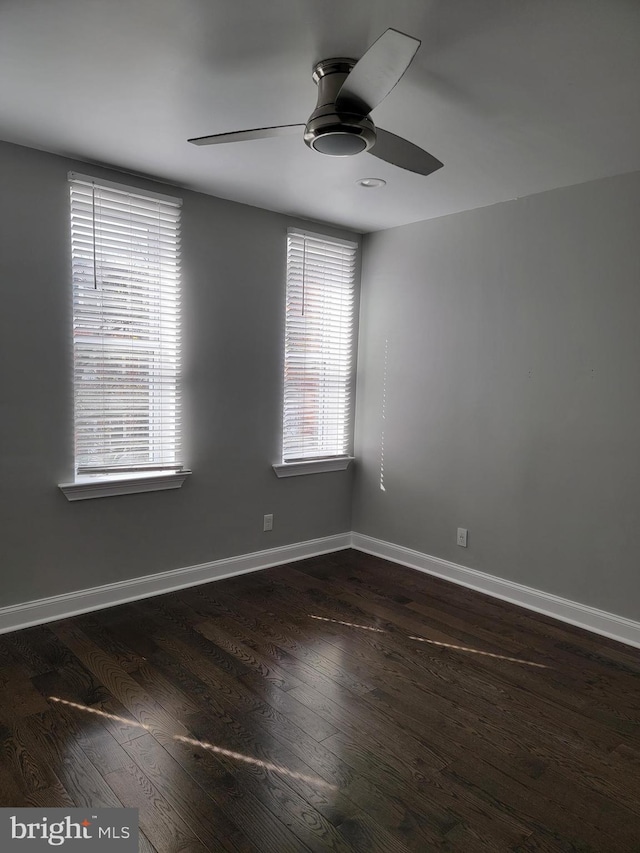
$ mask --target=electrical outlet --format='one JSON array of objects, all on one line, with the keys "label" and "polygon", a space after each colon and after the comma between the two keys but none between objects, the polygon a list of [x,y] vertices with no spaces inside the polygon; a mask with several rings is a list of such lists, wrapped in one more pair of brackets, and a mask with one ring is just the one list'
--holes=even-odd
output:
[{"label": "electrical outlet", "polygon": [[273,530],[273,514],[265,514],[263,520],[263,531],[265,532]]},{"label": "electrical outlet", "polygon": [[464,528],[457,528],[457,545],[463,547],[467,548],[468,530]]}]

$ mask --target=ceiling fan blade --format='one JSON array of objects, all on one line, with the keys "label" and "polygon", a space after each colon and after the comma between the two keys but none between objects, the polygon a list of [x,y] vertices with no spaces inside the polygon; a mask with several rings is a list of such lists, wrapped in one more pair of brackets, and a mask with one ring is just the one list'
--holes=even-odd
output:
[{"label": "ceiling fan blade", "polygon": [[195,145],[207,145],[233,142],[248,141],[274,137],[296,135],[305,125],[303,124],[289,125],[261,128],[224,133],[201,137],[188,139],[187,141]]},{"label": "ceiling fan blade", "polygon": [[400,80],[410,64],[421,43],[418,39],[412,37],[390,28],[380,36],[355,65],[347,77],[337,95],[336,103],[338,107],[350,106],[368,114],[384,99]]},{"label": "ceiling fan blade", "polygon": [[410,142],[385,130],[376,127],[376,142],[368,153],[384,161],[415,173],[427,176],[445,165],[432,155]]}]

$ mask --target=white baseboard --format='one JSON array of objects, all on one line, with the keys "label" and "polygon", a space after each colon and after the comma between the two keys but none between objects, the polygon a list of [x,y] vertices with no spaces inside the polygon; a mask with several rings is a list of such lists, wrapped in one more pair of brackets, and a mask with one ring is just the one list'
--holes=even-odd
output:
[{"label": "white baseboard", "polygon": [[632,646],[640,647],[640,623],[626,618],[523,585],[406,548],[354,532],[351,537],[351,543],[353,548],[481,592]]},{"label": "white baseboard", "polygon": [[289,562],[349,548],[351,544],[351,533],[336,535],[173,570],[105,585],[0,608],[0,634],[105,608],[245,573],[257,571]]},{"label": "white baseboard", "polygon": [[0,608],[0,634],[193,586],[349,548],[353,548],[481,592],[632,646],[640,648],[640,623],[632,620],[548,593],[362,534],[353,532],[308,541],[196,565]]}]

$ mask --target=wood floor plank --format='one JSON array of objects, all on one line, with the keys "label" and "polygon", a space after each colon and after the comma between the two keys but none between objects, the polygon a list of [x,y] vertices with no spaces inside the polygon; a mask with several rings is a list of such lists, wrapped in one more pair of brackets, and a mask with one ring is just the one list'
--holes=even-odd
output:
[{"label": "wood floor plank", "polygon": [[169,731],[177,734],[188,735],[187,731],[181,723],[173,717],[149,694],[108,654],[104,650],[97,646],[75,625],[69,622],[63,623],[55,623],[53,630],[56,634],[109,691],[129,712],[134,721],[146,731],[153,731],[157,737],[164,737]]},{"label": "wood floor plank", "polygon": [[635,649],[610,639],[536,613],[439,578],[428,576],[399,565],[390,566],[386,561],[365,554],[358,554],[353,557],[354,564],[364,568],[370,577],[380,580],[393,577],[396,589],[401,587],[413,600],[435,605],[444,611],[465,615],[469,623],[483,625],[498,635],[517,633],[518,638],[534,647],[552,647],[557,644],[573,643],[585,651],[589,650],[596,655],[619,661],[622,666],[628,666],[639,675],[640,661]]},{"label": "wood floor plank", "polygon": [[[260,796],[260,789],[272,787],[282,781],[294,790],[317,811],[335,826],[359,810],[339,789],[337,785],[327,784],[324,779],[316,775],[307,763],[283,744],[273,739],[259,724],[249,730],[239,726],[229,726],[229,722],[204,713],[188,721],[195,737],[188,763],[194,777],[199,778],[200,769],[194,772],[193,758],[197,761],[197,768],[203,767],[201,743],[224,747],[232,753],[227,764],[230,773]],[[180,763],[184,763],[184,756],[176,756]],[[207,761],[207,772],[211,771],[211,764]],[[223,762],[227,756],[223,755],[218,759]]]},{"label": "wood floor plank", "polygon": [[196,836],[177,810],[161,795],[135,762],[129,762],[125,767],[106,773],[105,780],[119,799],[129,807],[138,809],[140,827],[155,847],[167,853],[207,853],[207,849]]},{"label": "wood floor plank", "polygon": [[[545,698],[561,707],[586,716],[596,724],[603,721],[596,718],[593,708],[593,697],[585,697],[584,703],[575,701],[575,685],[560,677],[559,670],[548,673],[528,670],[526,666],[514,666],[518,662],[497,660],[492,656],[467,654],[467,650],[445,649],[417,646],[409,649],[413,655],[422,658],[421,665],[427,660],[440,666],[440,676],[457,679],[459,684],[468,687],[473,679],[480,680],[480,687],[484,687],[489,676],[496,685],[503,685],[528,694],[527,701],[531,698]],[[388,631],[379,641],[368,639],[378,635],[364,632],[352,641],[352,652],[360,659],[365,660],[379,650],[389,660],[393,660],[393,666],[385,668],[385,675],[400,675],[407,672],[406,660],[402,658],[403,635]],[[635,734],[638,715],[635,711],[637,701],[627,695],[617,706],[618,713],[608,719],[610,746],[630,731]],[[621,703],[628,703],[630,718],[622,723],[619,717]],[[340,639],[339,626],[327,622],[326,629],[329,635]],[[579,717],[577,724],[583,730],[590,724]],[[602,736],[605,730],[594,726],[593,730]],[[394,618],[390,612],[385,611],[386,618]],[[459,666],[456,657],[460,658],[463,667]],[[588,703],[589,707],[585,713],[583,705]]]},{"label": "wood floor plank", "polygon": [[[343,650],[343,654],[338,650],[320,642],[312,626],[304,630],[299,623],[292,621],[289,615],[275,619],[263,604],[231,598],[229,600],[235,608],[234,615],[241,625],[244,619],[238,610],[251,614],[256,620],[259,632],[288,654],[279,659],[279,665],[284,668],[286,662],[295,676],[295,667],[300,663],[302,671],[317,673],[319,678],[325,678],[342,685],[358,695],[365,694],[375,687],[370,683],[368,668],[359,668],[355,665],[343,666],[342,658],[347,649]],[[288,610],[283,606],[282,610],[285,614]]]},{"label": "wood floor plank", "polygon": [[152,737],[145,735],[125,745],[125,749],[166,798],[174,803],[185,819],[189,820],[199,838],[212,849],[221,844],[234,853],[238,851],[275,850],[293,853],[300,850],[299,843],[286,827],[278,822],[273,816],[257,799],[245,791],[235,797],[220,786],[210,787],[207,793],[195,781]]},{"label": "wood floor plank", "polygon": [[60,669],[51,671],[35,677],[31,680],[42,695],[54,706],[77,707],[89,721],[92,712],[96,717],[100,711],[100,720],[118,742],[124,742],[140,735],[140,727],[124,705],[117,700],[97,678],[82,665],[75,657],[73,662]]},{"label": "wood floor plank", "polygon": [[4,727],[0,728],[0,751],[1,763],[9,776],[25,795],[29,795],[37,791],[55,787],[57,779],[55,772],[55,766],[48,762],[23,725],[15,724],[10,728]]},{"label": "wood floor plank", "polygon": [[145,655],[133,648],[120,631],[115,631],[100,618],[100,614],[85,614],[77,617],[74,621],[77,627],[91,640],[99,647],[103,649],[122,669],[128,672],[141,666],[146,660]]},{"label": "wood floor plank", "polygon": [[[226,743],[226,733],[218,721],[201,717],[193,727],[199,737],[188,743],[177,743],[170,754],[207,791],[218,787],[233,804],[238,797],[249,794],[257,800],[299,839],[305,849],[345,851],[351,849],[335,830],[334,824],[355,813],[355,809],[319,779],[314,779],[311,770],[288,755],[284,757],[284,763],[274,763],[272,759],[279,758],[252,746],[252,753],[228,748],[234,744],[221,748],[219,744]],[[247,749],[246,745],[239,745],[239,750]]]},{"label": "wood floor plank", "polygon": [[271,661],[232,636],[220,624],[220,617],[212,620],[205,620],[194,625],[195,629],[201,634],[250,667],[253,672],[244,677],[256,675],[274,685],[284,692],[299,686],[301,682],[290,674],[282,670]]},{"label": "wood floor plank", "polygon": [[[549,730],[555,729],[558,738],[566,738],[567,732],[567,723],[566,714],[560,715],[556,714],[555,719],[551,719],[545,731],[541,731],[545,736]],[[472,706],[477,702],[477,697],[471,692],[467,690],[467,695],[457,696],[455,691],[453,691],[453,698],[456,699],[465,706]],[[535,697],[529,695],[526,699],[521,702],[518,711],[520,713],[526,713],[532,702]],[[401,698],[414,686],[404,683],[395,696],[396,701]],[[495,713],[496,711],[504,717],[500,704],[495,709],[492,704],[493,698],[488,705],[485,697],[481,697],[481,701],[485,704],[487,708]],[[451,705],[450,696],[445,705],[444,713],[450,714],[455,706]],[[614,733],[610,738],[609,749],[619,738],[619,733]],[[442,692],[451,692],[451,682],[445,682]],[[329,688],[326,692],[331,696],[333,691],[337,688],[329,683]],[[576,744],[576,748],[584,749],[584,743],[581,741]],[[423,703],[430,697],[422,695],[421,702]],[[585,722],[578,720],[577,725],[582,727]],[[429,707],[433,704],[433,695],[431,695]],[[465,674],[465,683],[469,677]],[[547,716],[549,715],[549,709],[546,710]],[[540,728],[536,720],[535,725]],[[416,703],[419,707],[420,702]],[[451,737],[451,731],[448,736]],[[519,726],[518,722],[515,727]]]},{"label": "wood floor plank", "polygon": [[24,800],[25,794],[25,786],[22,779],[22,772],[20,767],[17,774],[12,773],[10,768],[5,739],[11,735],[7,730],[0,727],[0,807],[20,806]]},{"label": "wood floor plank", "polygon": [[[374,823],[386,830],[394,832],[404,843],[412,839],[411,848],[420,850],[429,849],[440,839],[443,831],[449,831],[458,819],[418,797],[413,796],[411,787],[407,786],[392,773],[386,776],[379,771],[379,762],[354,766],[354,762],[345,761],[339,750],[331,751],[323,744],[317,744],[300,732],[273,724],[272,734],[293,752],[304,760],[318,776],[337,787],[364,812],[375,816]],[[427,813],[427,820],[416,820],[415,815]]]},{"label": "wood floor plank", "polygon": [[8,725],[30,715],[48,710],[47,702],[34,686],[27,674],[14,674],[4,680],[0,687],[0,724]]},{"label": "wood floor plank", "polygon": [[33,745],[32,748],[49,768],[54,768],[62,783],[77,806],[90,806],[118,808],[123,805],[108,786],[100,772],[90,761],[82,750],[66,732],[53,709],[45,713],[22,720],[13,736]]},{"label": "wood floor plank", "polygon": [[476,795],[491,803],[499,803],[502,810],[518,815],[533,829],[534,833],[549,832],[556,837],[565,839],[579,848],[579,841],[587,825],[590,843],[585,849],[596,851],[609,849],[626,853],[637,853],[639,846],[638,832],[630,814],[622,824],[612,820],[604,833],[600,828],[599,820],[603,815],[592,815],[585,824],[588,813],[584,803],[576,801],[569,810],[560,802],[554,790],[550,788],[541,793],[525,783],[523,777],[516,779],[497,768],[491,768],[484,763],[479,767],[470,756],[445,769],[442,775],[453,779],[473,789]]},{"label": "wood floor plank", "polygon": [[133,806],[140,809],[142,853],[354,852],[471,853],[640,853],[640,651],[439,579],[355,551],[342,551],[0,636],[0,806]]},{"label": "wood floor plank", "polygon": [[336,728],[327,720],[289,694],[271,685],[265,685],[263,681],[258,681],[253,677],[245,677],[243,680],[257,696],[264,700],[252,713],[254,717],[258,716],[280,720],[284,718],[291,723],[319,742],[337,732]]},{"label": "wood floor plank", "polygon": [[139,853],[159,853],[156,847],[153,846],[144,832],[139,831]]},{"label": "wood floor plank", "polygon": [[348,841],[352,848],[360,853],[383,853],[407,853],[411,850],[390,833],[384,830],[373,820],[364,814],[344,821],[339,828],[340,834]]},{"label": "wood floor plank", "polygon": [[[562,744],[562,740],[567,738],[567,720],[566,713],[562,716],[558,714],[555,726],[561,737],[558,741],[548,743],[546,750],[546,755],[549,760],[558,760],[565,761],[570,767],[573,757],[570,752],[565,756],[559,748]],[[575,748],[580,750],[583,754],[591,747],[596,762],[598,780],[597,784],[603,785],[607,775],[607,766],[611,766],[611,762],[607,760],[606,755],[601,753],[596,757],[592,742],[584,738],[575,742]],[[457,742],[463,745],[473,746],[473,741],[456,731],[452,730],[446,719],[440,722],[449,728],[448,745]],[[545,755],[545,737],[551,730],[551,723],[546,729],[542,728],[536,722],[536,728],[539,738],[538,742],[530,744],[532,750],[541,750],[541,754]],[[494,744],[493,748],[501,752],[501,746],[504,740],[504,721],[505,717],[503,712],[499,730],[495,730]],[[640,787],[640,777],[637,777],[637,769],[627,765],[623,785],[625,786],[637,779]],[[405,696],[399,697],[394,697],[393,703],[389,702],[387,708],[392,715],[398,712],[398,702],[403,700],[408,692],[406,684],[402,692]],[[513,735],[514,742],[531,740],[529,731],[524,733],[515,731]],[[616,786],[619,782],[612,773],[611,783],[612,787],[611,793],[617,796],[624,796],[625,792],[621,790],[616,791]],[[425,710],[419,700],[416,704],[418,721],[425,722]],[[577,721],[570,719],[573,726],[582,727],[588,731],[590,727],[586,721]],[[486,726],[481,730],[476,730],[474,737],[486,739],[488,732]],[[365,698],[364,705],[368,704],[372,701],[376,691]],[[521,713],[525,713],[530,705],[530,700],[521,707]],[[609,750],[619,735],[616,734],[607,746]],[[520,724],[516,722],[515,726],[509,727],[516,730]],[[616,767],[621,768],[620,763],[616,761]],[[447,688],[451,692],[451,684]],[[469,734],[473,734],[472,727]],[[295,696],[297,691],[292,691]],[[426,697],[422,697],[423,702]],[[465,710],[461,712],[467,714]]]},{"label": "wood floor plank", "polygon": [[32,792],[25,798],[24,807],[43,808],[71,808],[77,805],[61,783],[59,782],[52,787]]}]

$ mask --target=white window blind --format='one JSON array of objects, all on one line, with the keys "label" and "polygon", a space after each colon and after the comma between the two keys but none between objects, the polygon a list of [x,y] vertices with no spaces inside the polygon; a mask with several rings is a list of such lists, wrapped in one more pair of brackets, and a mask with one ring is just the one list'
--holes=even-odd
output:
[{"label": "white window blind", "polygon": [[73,343],[76,476],[181,469],[180,364],[180,340],[179,245],[180,201],[70,174],[73,299]]},{"label": "white window blind", "polygon": [[347,455],[349,451],[352,379],[352,357],[354,334],[354,284],[357,244],[290,229],[288,234],[287,257],[285,356],[283,432],[283,462],[289,462]]}]

